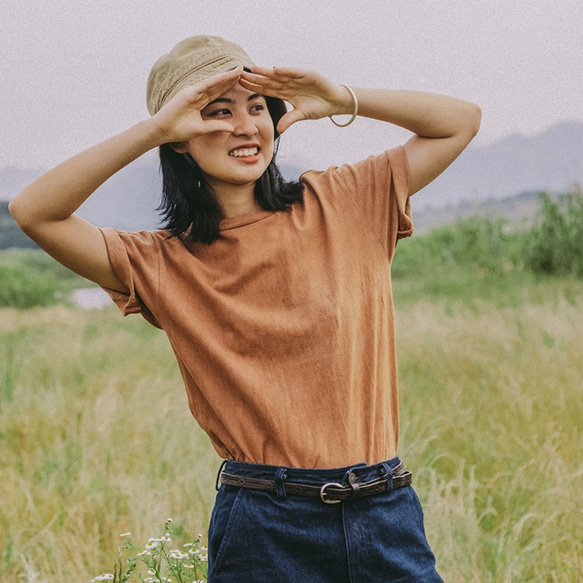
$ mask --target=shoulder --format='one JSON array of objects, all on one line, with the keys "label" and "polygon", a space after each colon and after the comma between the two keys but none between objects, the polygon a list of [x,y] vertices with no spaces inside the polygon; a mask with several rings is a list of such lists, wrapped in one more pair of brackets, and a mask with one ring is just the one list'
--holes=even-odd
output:
[{"label": "shoulder", "polygon": [[171,237],[169,230],[157,230],[151,231],[147,230],[137,231],[126,231],[113,228],[99,228],[106,241],[112,241],[116,240],[126,244],[143,247],[165,245],[177,238]]},{"label": "shoulder", "polygon": [[349,191],[387,187],[392,179],[398,181],[404,188],[408,188],[409,176],[409,170],[404,146],[398,146],[393,148],[357,161],[336,166],[331,166],[325,170],[311,170],[304,173],[300,176],[300,181],[316,190],[329,189],[345,189]]},{"label": "shoulder", "polygon": [[184,252],[185,248],[184,244],[181,238],[177,237],[172,237],[168,230],[145,231],[126,231],[110,228],[99,228],[105,240],[110,259],[115,260],[116,258],[127,257],[135,259],[141,258],[145,261],[151,260],[161,256],[171,256],[178,255]]}]

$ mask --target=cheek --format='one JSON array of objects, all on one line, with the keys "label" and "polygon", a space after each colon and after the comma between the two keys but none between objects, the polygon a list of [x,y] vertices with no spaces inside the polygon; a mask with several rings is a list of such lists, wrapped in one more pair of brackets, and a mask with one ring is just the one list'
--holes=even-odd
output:
[{"label": "cheek", "polygon": [[202,136],[192,140],[189,144],[189,152],[194,160],[199,164],[209,160],[214,160],[216,153],[220,147],[219,140],[215,139],[211,136]]},{"label": "cheek", "polygon": [[270,160],[273,156],[274,148],[274,141],[275,137],[274,130],[272,123],[265,127],[263,134],[265,138],[264,141],[264,149],[268,151],[269,156]]}]

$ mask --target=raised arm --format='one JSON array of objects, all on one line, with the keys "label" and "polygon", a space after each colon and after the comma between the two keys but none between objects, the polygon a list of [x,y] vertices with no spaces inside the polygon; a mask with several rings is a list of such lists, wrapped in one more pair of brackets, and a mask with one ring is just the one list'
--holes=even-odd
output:
[{"label": "raised arm", "polygon": [[355,89],[359,102],[359,110],[363,116],[395,124],[416,134],[404,144],[410,168],[410,184],[409,195],[413,194],[431,182],[449,166],[466,147],[480,129],[481,109],[473,103],[442,95],[412,91],[377,89]]},{"label": "raised arm", "polygon": [[[433,180],[451,164],[476,134],[479,128],[481,116],[480,108],[473,103],[450,97],[422,92],[400,90],[353,88],[359,102],[359,115],[398,125],[416,134],[405,145],[410,171],[410,196]],[[242,73],[241,84],[248,89],[283,99],[292,104],[293,109],[282,118],[278,127],[280,132],[284,131],[297,121],[320,118],[332,115],[351,114],[354,109],[354,100],[346,88],[331,82],[316,72],[294,69],[254,67],[252,73]]]},{"label": "raised arm", "polygon": [[151,121],[139,123],[128,130],[77,155],[51,170],[26,188],[10,202],[10,212],[21,229],[42,248],[65,266],[79,274],[101,285],[122,292],[128,291],[114,273],[110,263],[104,240],[96,226],[73,214],[86,199],[108,178],[157,144],[157,129]]},{"label": "raised arm", "polygon": [[163,143],[181,142],[202,133],[213,131],[231,131],[231,126],[224,121],[202,119],[199,111],[239,81],[241,70],[237,69],[181,91],[150,119],[142,121],[120,134],[80,153],[48,172],[26,188],[10,202],[10,212],[21,229],[43,249],[64,265],[79,274],[105,287],[127,293],[127,289],[113,271],[103,238],[97,227],[73,214],[90,195],[104,182],[118,171],[147,151]]}]

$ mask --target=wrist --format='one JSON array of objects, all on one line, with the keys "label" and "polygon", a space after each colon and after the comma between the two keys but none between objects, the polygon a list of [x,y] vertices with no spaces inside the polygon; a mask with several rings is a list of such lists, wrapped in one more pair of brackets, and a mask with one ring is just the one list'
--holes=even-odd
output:
[{"label": "wrist", "polygon": [[343,84],[338,84],[336,91],[336,95],[333,104],[333,112],[329,115],[352,115],[355,108],[355,102],[349,87]]},{"label": "wrist", "polygon": [[[345,127],[351,124],[355,119],[358,114],[359,105],[357,95],[351,87],[342,84],[340,87],[343,91],[343,93],[348,95],[348,102],[346,96],[339,102],[343,105],[339,105],[339,109],[329,116],[334,125],[341,127]],[[343,123],[334,120],[333,116],[338,114],[351,114],[350,118],[347,122]]]},{"label": "wrist", "polygon": [[137,122],[135,127],[140,131],[143,140],[148,149],[152,149],[170,141],[168,137],[160,126],[153,117]]}]

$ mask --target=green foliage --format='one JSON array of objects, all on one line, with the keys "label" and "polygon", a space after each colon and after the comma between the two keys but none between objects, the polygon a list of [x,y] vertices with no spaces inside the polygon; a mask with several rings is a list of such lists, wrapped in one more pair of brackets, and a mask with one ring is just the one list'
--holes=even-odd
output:
[{"label": "green foliage", "polygon": [[583,194],[568,194],[558,201],[554,201],[546,194],[542,195],[541,207],[530,230],[525,234],[524,249],[524,263],[526,267],[538,273],[551,274],[572,274],[583,278]]},{"label": "green foliage", "polygon": [[427,233],[400,243],[393,262],[392,272],[394,279],[403,279],[411,283],[413,298],[418,298],[418,294],[443,295],[473,295],[477,287],[492,288],[503,286],[508,279],[528,281],[532,276],[555,275],[583,277],[583,196],[579,194],[565,195],[555,201],[546,194],[542,194],[540,208],[532,224],[521,230],[514,228],[507,220],[474,217],[433,229]]},{"label": "green foliage", "polygon": [[516,267],[518,257],[520,235],[509,229],[507,220],[475,217],[463,220],[458,220],[451,224],[436,228],[424,235],[412,239],[400,245],[393,264],[393,276],[400,277],[417,273],[424,274],[470,268],[475,274],[497,274],[506,272]]},{"label": "green foliage", "polygon": [[183,545],[183,550],[178,549],[168,550],[166,544],[172,542],[174,534],[170,525],[172,519],[168,518],[164,525],[164,534],[159,537],[151,537],[142,548],[136,547],[130,539],[131,533],[126,533],[119,535],[125,538],[124,543],[120,548],[118,561],[115,566],[113,574],[104,574],[93,578],[90,583],[97,583],[103,581],[111,581],[115,583],[122,583],[139,580],[145,583],[170,583],[174,580],[178,583],[202,583],[206,580],[208,555],[206,546],[200,546],[201,534],[193,541]]},{"label": "green foliage", "polygon": [[[481,583],[545,581],[567,583],[583,582],[583,487],[583,450],[580,445],[583,410],[579,405],[583,372],[579,332],[583,278],[532,278],[528,286],[507,283],[504,292],[517,298],[517,306],[496,307],[479,286],[462,301],[429,297],[397,307],[401,420],[400,454],[414,474],[414,485],[424,505],[427,533],[445,581]],[[112,575],[122,532],[131,530],[133,541],[146,541],[172,515],[177,549],[206,528],[215,495],[214,483],[220,462],[212,445],[190,416],[178,368],[165,335],[138,317],[123,318],[113,310],[80,312],[60,305],[37,310],[0,310],[0,378],[10,377],[12,397],[2,403],[0,418],[0,581],[88,582],[106,568]],[[3,374],[3,356],[10,345],[12,365]],[[125,557],[138,553],[124,548],[121,569],[130,569]],[[402,277],[394,282],[396,293],[410,284]]]},{"label": "green foliage", "polygon": [[62,303],[71,290],[87,284],[85,280],[70,271],[40,250],[15,250],[0,252],[0,307],[29,308],[39,306],[45,306]]}]

